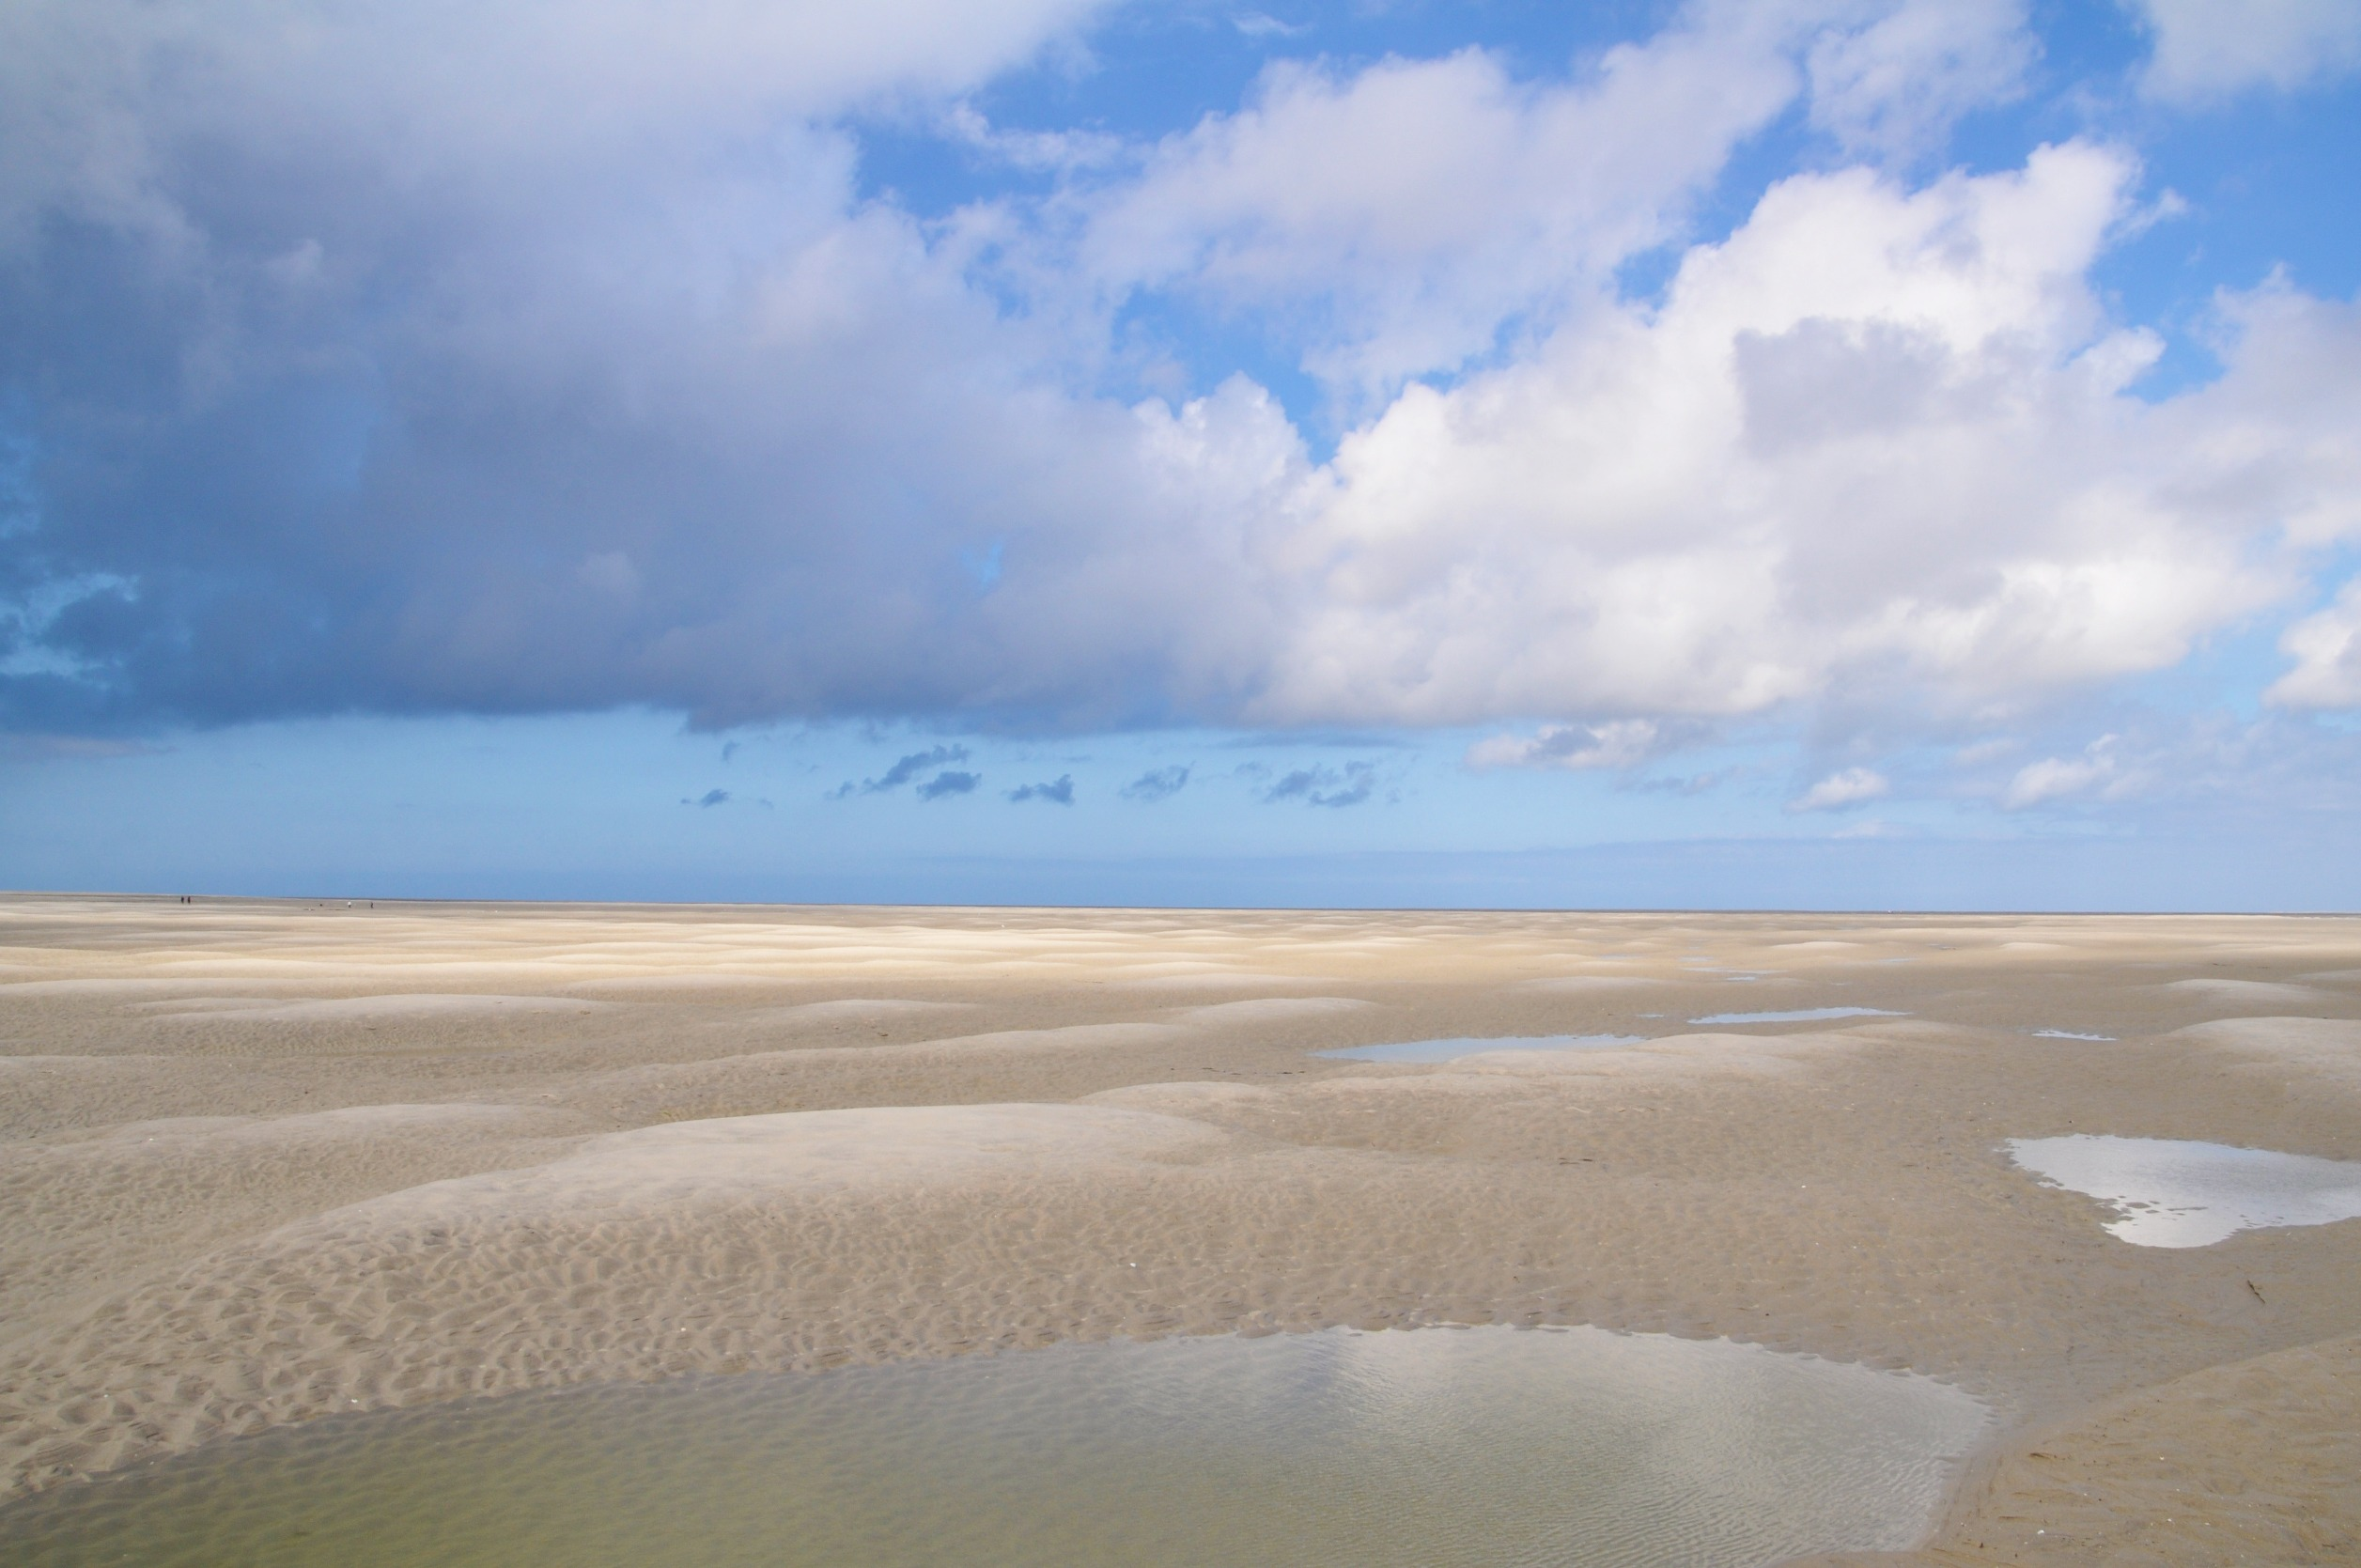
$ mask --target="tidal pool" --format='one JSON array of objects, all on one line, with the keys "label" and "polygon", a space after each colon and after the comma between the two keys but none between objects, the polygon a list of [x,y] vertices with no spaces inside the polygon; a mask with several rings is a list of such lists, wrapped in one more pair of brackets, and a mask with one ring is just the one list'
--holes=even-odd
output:
[{"label": "tidal pool", "polygon": [[1903,1017],[1908,1015],[1891,1010],[1853,1006],[1841,1006],[1783,1011],[1747,1012],[1717,1014],[1690,1019],[1692,1025],[1740,1024],[1816,1021],[1862,1017]]},{"label": "tidal pool", "polygon": [[2150,1247],[2188,1248],[2211,1245],[2245,1229],[2323,1224],[2361,1216],[2361,1164],[2207,1142],[2089,1135],[2008,1141],[2014,1162],[2052,1183],[2112,1204],[2125,1212],[2105,1228],[2124,1241]]},{"label": "tidal pool", "polygon": [[1594,1034],[1577,1035],[1442,1038],[1318,1050],[1312,1054],[1326,1058],[1407,1063],[1435,1063],[1488,1051],[1599,1049],[1642,1043],[1644,1035]]},{"label": "tidal pool", "polygon": [[1485,1328],[1205,1338],[1085,1345],[808,1374],[612,1385],[325,1421],[224,1444],[119,1477],[39,1495],[0,1511],[0,1557],[23,1565],[254,1565],[761,1568],[1104,1565],[1530,1565],[1757,1564],[1809,1551],[1901,1549],[1923,1536],[1957,1461],[1986,1431],[1987,1411],[1967,1394],[1931,1380],[1736,1344],[1566,1329]]}]

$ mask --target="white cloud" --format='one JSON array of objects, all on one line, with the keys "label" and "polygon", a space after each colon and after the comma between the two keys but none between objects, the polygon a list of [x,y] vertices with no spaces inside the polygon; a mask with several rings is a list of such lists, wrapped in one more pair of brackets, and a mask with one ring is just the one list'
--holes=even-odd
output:
[{"label": "white cloud", "polygon": [[2048,757],[2027,765],[2016,772],[2000,799],[2005,810],[2021,810],[2042,802],[2085,793],[2101,784],[2121,785],[2116,753],[2119,737],[2109,734],[2091,743],[2080,756],[2069,758]]},{"label": "white cloud", "polygon": [[2284,706],[2314,708],[2361,707],[2361,577],[2347,582],[2333,604],[2291,626],[2281,639],[2280,647],[2296,661],[2294,667],[2265,691],[2266,700]]},{"label": "white cloud", "polygon": [[887,94],[959,92],[1025,57],[1111,0],[1007,0],[985,7],[950,0],[880,0],[861,6],[770,5],[750,0],[369,0],[256,8],[241,0],[197,0],[163,7],[134,0],[20,0],[0,8],[0,239],[47,203],[66,201],[114,221],[141,214],[161,231],[175,225],[172,175],[193,141],[283,156],[293,148],[362,157],[406,179],[449,179],[470,170],[530,164],[542,179],[567,179],[587,158],[645,158],[766,135],[786,118],[823,116]]},{"label": "white cloud", "polygon": [[1302,36],[1311,30],[1308,24],[1288,23],[1262,12],[1247,12],[1232,16],[1232,23],[1240,34],[1250,39],[1288,38]]},{"label": "white cloud", "polygon": [[[958,97],[1084,13],[1079,0],[970,9],[692,7],[341,8],[281,31],[225,24],[236,7],[40,4],[0,9],[0,111],[39,134],[0,133],[0,201],[153,241],[41,254],[1,275],[0,371],[22,385],[74,384],[88,483],[42,512],[39,555],[60,577],[139,582],[136,615],[93,603],[64,651],[177,715],[663,705],[718,722],[790,714],[980,716],[1048,723],[1534,724],[1473,747],[1472,767],[1632,768],[1728,716],[1868,712],[1989,733],[2058,693],[2174,663],[2198,638],[2291,592],[2307,550],[2361,536],[2361,314],[2275,284],[2223,303],[2223,380],[2154,405],[2124,393],[2159,346],[2108,326],[2089,271],[2135,211],[2133,161],[2092,144],[2046,148],[2021,170],[1914,185],[1858,167],[1784,179],[1727,241],[1688,251],[1660,306],[1619,298],[1614,267],[1668,240],[1745,137],[1799,101],[1846,144],[1889,151],[1930,132],[1904,109],[1920,61],[1929,115],[2013,90],[2012,6],[1706,5],[1564,81],[1519,82],[1492,55],[1275,70],[1246,107],[1148,149],[1062,132],[1007,136]],[[1111,298],[1153,288],[1273,317],[1319,367],[1375,399],[1325,464],[1260,385],[1126,408],[1095,395]],[[1013,196],[931,225],[859,194],[856,140],[827,116],[903,92],[936,96],[917,121],[1068,181],[1035,208]],[[1001,246],[1033,288],[1030,312],[978,281],[979,255]],[[1479,374],[1387,390],[1475,356]]]},{"label": "white cloud", "polygon": [[1890,793],[1890,781],[1884,775],[1869,768],[1854,767],[1829,775],[1818,781],[1787,807],[1790,812],[1798,813],[1846,809],[1883,798]]},{"label": "white cloud", "polygon": [[2142,77],[2142,89],[2152,97],[2178,103],[2201,103],[2256,86],[2293,89],[2361,69],[2361,7],[2349,0],[2125,0],[2143,18],[2154,38],[2153,54]]},{"label": "white cloud", "polygon": [[1232,308],[1280,312],[1317,374],[1367,390],[1484,352],[1508,316],[1553,306],[1599,283],[1623,259],[1673,237],[1686,200],[1719,170],[1735,142],[1761,127],[1794,97],[1798,73],[1780,50],[1784,30],[1715,16],[1713,25],[1681,25],[1645,43],[1609,50],[1591,77],[1554,85],[1515,81],[1498,58],[1476,49],[1432,60],[1388,59],[1351,74],[1293,62],[1271,67],[1249,105],[1159,145],[1137,179],[1098,194],[1088,219],[1082,264],[1103,287],[1173,287]]},{"label": "white cloud", "polygon": [[2006,736],[1989,737],[1957,749],[1952,754],[1952,762],[1963,767],[1974,767],[2001,758],[2023,748],[2023,742],[2014,737]]},{"label": "white cloud", "polygon": [[1486,737],[1471,746],[1465,759],[1470,768],[1541,768],[1577,770],[1632,768],[1657,756],[1680,738],[1670,727],[1647,720],[1623,720],[1595,724],[1544,725],[1530,737],[1504,735]]},{"label": "white cloud", "polygon": [[2025,0],[1911,0],[1856,29],[1829,29],[1814,40],[1808,53],[1811,123],[1833,135],[1846,150],[1910,158],[1938,148],[1958,118],[1972,110],[2016,98],[2040,50],[2027,29]]},{"label": "white cloud", "polygon": [[1857,170],[1785,180],[1727,243],[1691,252],[1660,311],[1600,309],[1568,325],[1519,363],[1446,390],[1413,384],[1375,422],[1346,436],[1292,558],[1305,574],[1256,719],[1455,723],[1521,712],[1738,715],[1876,692],[1960,715],[2005,711],[2054,691],[2177,662],[2195,637],[2273,600],[2291,580],[2249,543],[2328,494],[2345,458],[2286,440],[2290,417],[2353,428],[2354,392],[2332,393],[2330,412],[2296,415],[2282,398],[2285,332],[2254,334],[2223,385],[2155,407],[2120,393],[2155,349],[2141,334],[2108,333],[2084,277],[2126,207],[2134,165],[2110,149],[2075,144],[2040,151],[2024,171],[1903,189]]},{"label": "white cloud", "polygon": [[1589,304],[1619,264],[1681,236],[1692,208],[1739,144],[1807,95],[1811,121],[1847,149],[1906,158],[1934,148],[1966,110],[2014,96],[2034,53],[2019,0],[1699,0],[1654,38],[1611,48],[1563,82],[1517,80],[1499,56],[1472,48],[1435,60],[1387,59],[1355,71],[1289,60],[1271,66],[1240,111],[1215,115],[1156,147],[1137,179],[1093,192],[1082,215],[1082,265],[1102,288],[1177,290],[1232,312],[1256,312],[1301,351],[1312,372],[1364,398],[1427,372],[1454,370],[1498,348],[1500,337]]}]

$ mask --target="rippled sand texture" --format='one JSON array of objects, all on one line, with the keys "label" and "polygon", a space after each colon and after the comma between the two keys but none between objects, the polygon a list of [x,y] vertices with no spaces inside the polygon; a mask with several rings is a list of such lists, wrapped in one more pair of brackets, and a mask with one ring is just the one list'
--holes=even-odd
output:
[{"label": "rippled sand texture", "polygon": [[[2251,1232],[2184,1250],[2129,1246],[2103,1229],[2115,1211],[2015,1167],[2003,1141],[2086,1133],[2214,1141],[2341,1160],[2361,1157],[2361,925],[2352,920],[1268,914],[241,904],[17,896],[0,900],[0,1472],[12,1492],[323,1414],[606,1378],[811,1368],[1114,1336],[1446,1322],[1571,1323],[1746,1341],[1947,1377],[1998,1409],[2009,1432],[1964,1482],[1925,1561],[2014,1560],[2055,1538],[2117,1543],[2128,1561],[2312,1561],[2357,1549],[2361,1221]],[[1434,1065],[1326,1060],[1311,1051],[1437,1037],[1639,1034],[1630,1048],[1478,1054]],[[1696,1028],[1682,1019],[1836,1007],[1909,1015]]]}]

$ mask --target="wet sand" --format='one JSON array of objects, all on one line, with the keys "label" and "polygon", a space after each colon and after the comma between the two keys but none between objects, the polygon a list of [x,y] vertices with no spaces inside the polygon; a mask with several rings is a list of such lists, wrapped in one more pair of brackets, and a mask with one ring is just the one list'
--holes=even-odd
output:
[{"label": "wet sand", "polygon": [[[1944,1377],[1993,1405],[2004,1430],[1954,1490],[1919,1562],[2300,1562],[2361,1559],[2361,1219],[2152,1250],[2107,1234],[2112,1211],[2012,1164],[2004,1141],[2090,1133],[2220,1142],[2361,1159],[2361,919],[1378,914],[243,903],[11,895],[0,906],[0,1497],[317,1415],[599,1379],[821,1367],[1121,1336],[1452,1323],[1560,1323],[1732,1339]],[[1433,1037],[1615,1034],[1647,1044],[1398,1065],[1310,1052]],[[1687,1019],[1834,1008],[1899,1015],[1696,1027]]]}]

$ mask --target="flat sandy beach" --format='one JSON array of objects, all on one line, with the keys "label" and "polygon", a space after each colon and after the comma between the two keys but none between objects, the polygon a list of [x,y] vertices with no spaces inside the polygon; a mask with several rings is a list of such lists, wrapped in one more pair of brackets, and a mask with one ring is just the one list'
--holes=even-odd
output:
[{"label": "flat sandy beach", "polygon": [[[0,914],[0,1497],[53,1486],[231,1435],[341,1412],[593,1380],[820,1367],[1115,1337],[1455,1323],[1571,1324],[1736,1340],[1945,1378],[2000,1416],[1922,1551],[1890,1562],[2129,1563],[2361,1561],[2361,1221],[2244,1233],[2204,1248],[2139,1248],[2103,1229],[2114,1211],[2014,1166],[2003,1141],[2086,1133],[2201,1141],[2361,1159],[2361,919],[1362,913],[325,904],[9,895]],[[1326,1059],[1311,1051],[1437,1036],[1642,1035],[1628,1048],[1484,1054],[1434,1065]],[[1806,1023],[1696,1025],[1719,1014],[1873,1008],[1880,1014]]]}]

